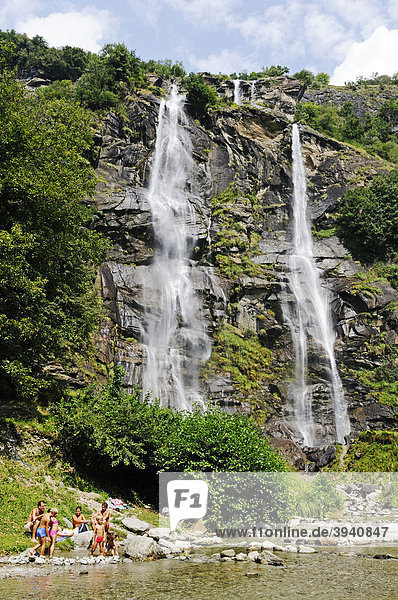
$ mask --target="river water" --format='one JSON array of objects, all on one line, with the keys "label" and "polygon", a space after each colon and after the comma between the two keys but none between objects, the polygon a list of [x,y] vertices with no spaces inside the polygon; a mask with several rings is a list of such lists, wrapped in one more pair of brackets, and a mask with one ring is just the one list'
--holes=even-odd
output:
[{"label": "river water", "polygon": [[[323,551],[312,555],[277,554],[285,559],[285,567],[276,567],[251,563],[199,563],[164,559],[152,562],[99,565],[88,568],[72,566],[68,572],[62,566],[49,575],[29,577],[0,580],[0,600],[21,600],[25,599],[58,600],[97,600],[101,598],[112,600],[185,600],[189,599],[204,600],[277,600],[281,599],[292,600],[398,600],[398,560],[376,560],[371,557],[377,552],[388,553],[388,548],[365,550],[371,555],[341,556],[336,552]],[[258,573],[257,577],[248,577],[246,573]],[[395,549],[391,554],[398,555]]]}]

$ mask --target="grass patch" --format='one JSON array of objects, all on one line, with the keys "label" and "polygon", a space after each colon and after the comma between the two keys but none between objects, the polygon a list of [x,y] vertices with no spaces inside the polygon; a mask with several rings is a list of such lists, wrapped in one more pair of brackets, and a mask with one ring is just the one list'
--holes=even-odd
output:
[{"label": "grass patch", "polygon": [[255,332],[248,330],[244,332],[229,324],[224,324],[214,336],[214,344],[211,357],[203,372],[204,377],[211,376],[218,373],[222,374],[229,373],[233,379],[236,390],[246,398],[254,391],[261,389],[265,383],[269,381],[271,377],[272,351],[262,346]]},{"label": "grass patch", "polygon": [[368,431],[362,432],[352,445],[344,458],[344,462],[345,470],[356,472],[385,472],[398,471],[398,432],[392,431]]}]

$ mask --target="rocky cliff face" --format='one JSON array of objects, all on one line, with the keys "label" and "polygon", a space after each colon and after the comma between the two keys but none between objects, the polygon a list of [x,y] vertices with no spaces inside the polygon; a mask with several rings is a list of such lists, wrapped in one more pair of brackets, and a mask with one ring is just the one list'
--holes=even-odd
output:
[{"label": "rocky cliff face", "polygon": [[[212,358],[203,370],[202,385],[205,393],[230,409],[254,412],[266,431],[279,440],[275,442],[289,454],[299,438],[294,422],[294,411],[287,399],[289,382],[292,376],[293,352],[291,337],[282,315],[282,300],[286,275],[286,258],[290,248],[290,211],[292,192],[291,155],[291,118],[301,89],[300,83],[281,77],[277,83],[257,82],[256,102],[264,102],[261,108],[246,106],[219,109],[211,112],[207,130],[190,119],[189,130],[194,146],[195,171],[188,184],[198,192],[189,229],[193,249],[189,268],[196,290],[203,300],[203,319],[214,341]],[[97,343],[101,361],[121,363],[126,371],[125,385],[129,387],[140,384],[146,357],[142,342],[142,324],[146,307],[143,297],[143,281],[153,256],[153,236],[146,190],[154,150],[159,100],[153,96],[138,96],[127,103],[129,126],[127,133],[112,112],[107,118],[102,135],[98,171],[100,179],[95,200],[101,215],[98,226],[112,241],[108,262],[101,267],[101,290],[110,319],[105,322]],[[354,435],[365,429],[397,427],[398,414],[393,407],[380,402],[377,395],[357,374],[381,364],[375,347],[398,342],[398,312],[390,309],[398,299],[396,291],[383,281],[364,282],[360,265],[353,261],[339,240],[334,236],[314,241],[316,260],[324,275],[324,284],[331,292],[334,327],[337,333],[336,356],[346,395]],[[340,199],[348,188],[365,183],[385,168],[382,162],[310,130],[301,129],[301,136],[307,171],[310,211],[317,228],[327,228]],[[314,348],[310,348],[310,372],[319,445],[326,446],[335,440],[333,416],[324,364]],[[224,82],[219,90],[220,95],[232,97],[231,82]],[[243,100],[251,99],[248,85],[243,91]]]}]

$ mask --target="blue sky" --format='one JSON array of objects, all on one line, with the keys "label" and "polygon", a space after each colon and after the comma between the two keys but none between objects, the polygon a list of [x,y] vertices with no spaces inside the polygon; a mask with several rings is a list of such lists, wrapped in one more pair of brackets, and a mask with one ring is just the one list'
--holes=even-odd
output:
[{"label": "blue sky", "polygon": [[143,59],[156,58],[169,58],[182,61],[188,71],[234,72],[260,70],[263,65],[280,64],[288,66],[292,73],[303,68],[318,72],[323,71],[332,75],[332,82],[339,84],[352,80],[361,75],[368,76],[375,72],[392,74],[398,71],[398,0],[112,0],[102,0],[85,3],[62,0],[0,0],[0,29],[13,28],[22,33],[42,35],[51,45],[60,46],[68,44],[80,46],[92,51],[98,51],[105,43],[123,42]]}]

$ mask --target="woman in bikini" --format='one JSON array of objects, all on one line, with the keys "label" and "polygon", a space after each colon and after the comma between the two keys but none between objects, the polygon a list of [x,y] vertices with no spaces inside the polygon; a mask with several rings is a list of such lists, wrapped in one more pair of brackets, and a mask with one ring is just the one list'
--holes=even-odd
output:
[{"label": "woman in bikini", "polygon": [[49,533],[50,541],[49,558],[51,559],[53,556],[55,548],[55,544],[57,540],[57,537],[69,537],[73,536],[73,531],[72,533],[66,532],[62,532],[59,527],[59,524],[57,518],[58,512],[57,508],[52,508],[50,511],[50,522]]}]

